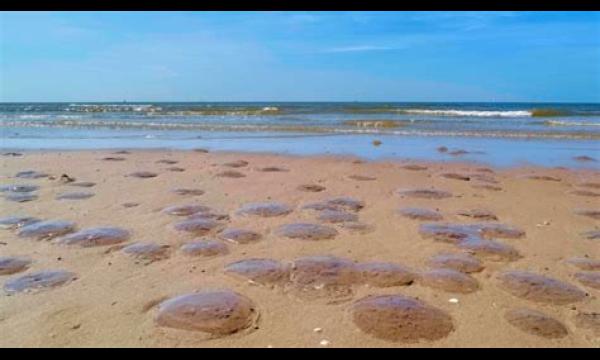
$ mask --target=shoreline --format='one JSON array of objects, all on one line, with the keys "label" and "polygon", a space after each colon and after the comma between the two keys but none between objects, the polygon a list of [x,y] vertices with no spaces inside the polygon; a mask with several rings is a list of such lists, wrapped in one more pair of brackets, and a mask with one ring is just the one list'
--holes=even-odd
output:
[{"label": "shoreline", "polygon": [[411,163],[422,164],[430,166],[441,165],[481,167],[488,167],[498,170],[508,171],[515,170],[560,170],[591,172],[600,172],[600,160],[577,161],[572,159],[571,166],[557,165],[553,166],[547,165],[540,165],[524,161],[515,164],[500,166],[484,160],[464,158],[463,156],[450,156],[442,160],[443,153],[438,154],[439,159],[423,159],[395,156],[375,158],[348,153],[331,153],[309,154],[288,153],[271,150],[260,151],[252,150],[245,151],[233,150],[213,150],[207,147],[199,147],[188,149],[184,149],[165,147],[141,148],[131,147],[120,147],[85,149],[67,148],[63,149],[55,148],[48,149],[6,148],[0,147],[0,157],[12,157],[12,155],[3,155],[13,153],[24,154],[69,153],[110,153],[118,151],[123,151],[145,153],[192,153],[199,149],[204,150],[208,153],[227,156],[263,156],[317,159],[323,158],[337,159],[342,161],[357,160],[369,163],[390,163],[407,164]]}]

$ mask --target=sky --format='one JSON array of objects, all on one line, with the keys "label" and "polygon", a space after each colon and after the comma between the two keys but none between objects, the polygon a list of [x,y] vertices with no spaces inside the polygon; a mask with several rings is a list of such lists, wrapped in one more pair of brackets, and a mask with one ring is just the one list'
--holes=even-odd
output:
[{"label": "sky", "polygon": [[600,102],[600,12],[22,12],[0,12],[0,102],[105,101],[446,101],[585,102]]}]

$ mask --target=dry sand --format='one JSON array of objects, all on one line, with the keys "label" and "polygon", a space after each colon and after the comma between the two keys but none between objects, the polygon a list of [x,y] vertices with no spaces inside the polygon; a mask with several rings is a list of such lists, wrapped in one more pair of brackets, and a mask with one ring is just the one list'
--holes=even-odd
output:
[{"label": "dry sand", "polygon": [[[428,169],[417,171],[403,168],[408,162],[364,162],[351,158],[327,157],[299,157],[259,154],[205,153],[193,151],[132,151],[128,154],[100,151],[26,153],[21,157],[0,157],[0,184],[39,184],[38,199],[21,203],[0,199],[0,217],[20,215],[74,221],[78,230],[100,226],[117,226],[132,232],[130,242],[151,242],[169,246],[166,259],[152,262],[136,259],[119,250],[106,253],[109,246],[82,248],[19,238],[16,230],[0,230],[0,256],[25,256],[34,260],[27,271],[0,277],[0,287],[10,280],[39,270],[62,269],[77,273],[77,280],[55,288],[30,293],[0,294],[0,347],[321,347],[600,347],[600,335],[596,316],[596,331],[582,326],[576,319],[580,313],[600,313],[600,291],[577,281],[574,275],[579,270],[565,261],[574,256],[600,260],[600,240],[588,239],[581,233],[600,229],[598,219],[573,213],[577,209],[600,210],[600,198],[569,193],[578,189],[600,194],[600,189],[576,186],[582,183],[600,183],[599,171],[532,168],[494,169],[494,173],[474,170],[482,165],[451,163],[418,163]],[[392,262],[417,272],[428,270],[428,259],[442,252],[465,252],[453,245],[420,236],[419,225],[428,221],[401,216],[397,211],[404,207],[435,209],[445,218],[441,222],[472,224],[480,221],[457,213],[482,208],[498,216],[498,222],[522,229],[527,235],[514,239],[496,239],[517,249],[523,258],[513,261],[493,261],[480,257],[485,270],[470,274],[480,285],[473,293],[451,293],[416,281],[410,285],[383,287],[355,285],[350,296],[337,302],[327,298],[309,299],[296,295],[286,287],[261,286],[223,273],[227,264],[248,258],[266,258],[289,262],[303,256],[332,255],[360,262]],[[450,315],[454,330],[438,339],[413,342],[384,340],[362,332],[352,320],[352,304],[367,295],[399,294],[416,298]],[[157,326],[157,305],[166,298],[207,289],[231,289],[254,301],[259,318],[252,327],[228,336],[209,336],[205,333]],[[261,240],[245,244],[227,243],[228,253],[205,258],[186,256],[178,247],[197,238],[218,239],[217,229],[202,238],[175,231],[171,225],[186,218],[161,212],[166,206],[201,203],[217,213],[230,215],[230,219],[220,221],[227,226],[252,230],[263,235]],[[356,213],[360,222],[368,225],[371,231],[355,232],[336,224],[328,224],[339,231],[334,239],[313,241],[283,238],[275,231],[279,225],[297,222],[320,223],[317,212],[300,209],[304,204],[344,195],[363,201],[366,206]],[[569,304],[544,303],[515,296],[499,286],[498,273],[508,270],[525,270],[570,283],[586,293],[586,297]],[[539,311],[563,323],[568,335],[558,338],[539,337],[511,325],[504,316],[509,310],[523,307]],[[245,216],[235,213],[245,203],[275,201],[290,206],[291,213],[268,217]],[[451,197],[436,199],[401,197],[396,189],[431,188],[451,192]],[[24,169],[49,173],[52,178],[22,179],[13,176]],[[94,196],[78,200],[56,200],[57,195],[66,192],[93,192]],[[79,182],[96,182],[90,188],[70,186],[59,179],[63,173]],[[202,189],[205,193],[199,196],[175,194],[174,188]],[[440,176],[445,173],[486,175],[481,179],[460,180],[460,176]],[[318,192],[299,191],[298,186],[307,184],[321,185],[326,189]],[[152,172],[158,176],[143,178],[125,176],[137,171]],[[224,171],[243,173],[244,177],[215,176]],[[500,192],[472,186],[477,184],[502,187]],[[259,171],[274,166],[288,171]],[[121,161],[100,160],[105,157],[123,157]],[[173,165],[186,171],[168,171]],[[125,203],[140,204],[126,208]]]}]

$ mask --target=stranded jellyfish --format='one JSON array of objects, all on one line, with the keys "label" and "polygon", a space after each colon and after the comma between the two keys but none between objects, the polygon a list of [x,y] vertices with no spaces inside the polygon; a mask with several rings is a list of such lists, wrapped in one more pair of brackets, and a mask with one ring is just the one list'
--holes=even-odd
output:
[{"label": "stranded jellyfish", "polygon": [[453,195],[449,192],[440,190],[430,189],[411,189],[407,190],[399,190],[398,193],[400,195],[413,198],[428,199],[442,199],[451,197]]},{"label": "stranded jellyfish", "polygon": [[56,200],[77,200],[86,199],[91,197],[94,196],[94,193],[88,192],[65,192],[67,193],[63,193],[56,196]]},{"label": "stranded jellyfish", "polygon": [[181,246],[180,250],[187,255],[192,256],[206,257],[210,257],[227,254],[228,253],[228,249],[226,245],[218,241],[212,240],[201,240],[187,243]]},{"label": "stranded jellyfish", "polygon": [[19,237],[28,238],[33,238],[39,240],[48,240],[58,236],[64,235],[75,230],[75,223],[70,221],[56,220],[48,220],[46,221],[39,221],[22,227],[18,234]]},{"label": "stranded jellyfish", "polygon": [[168,207],[164,209],[163,208],[163,212],[170,215],[181,216],[187,216],[202,212],[206,212],[211,211],[209,207],[203,205],[193,204],[185,204],[183,205],[177,205]]},{"label": "stranded jellyfish", "polygon": [[162,260],[168,258],[169,254],[169,245],[161,245],[154,243],[143,243],[134,243],[130,245],[123,248],[123,252],[134,257],[146,260],[155,261]]},{"label": "stranded jellyfish", "polygon": [[4,286],[4,290],[9,294],[21,292],[50,289],[63,285],[77,278],[75,273],[62,270],[44,270],[14,278],[7,281]]},{"label": "stranded jellyfish", "polygon": [[515,296],[535,302],[546,303],[558,305],[567,304],[580,301],[586,296],[585,292],[574,286],[568,283],[541,275],[524,271],[507,271],[499,274],[498,279],[501,288]]},{"label": "stranded jellyfish", "polygon": [[507,311],[504,316],[508,323],[527,333],[546,338],[561,338],[566,336],[568,332],[565,326],[557,320],[541,312],[535,310],[524,308],[518,308]]},{"label": "stranded jellyfish", "polygon": [[239,209],[237,213],[241,215],[251,216],[270,217],[280,216],[288,214],[293,210],[287,205],[282,203],[274,202],[260,202],[258,203],[249,203],[244,205]]},{"label": "stranded jellyfish", "polygon": [[369,262],[367,263],[361,263],[356,265],[357,270],[360,272],[363,282],[374,287],[387,287],[405,285],[409,285],[415,280],[415,274],[407,268],[398,264],[383,262]]},{"label": "stranded jellyfish", "polygon": [[398,211],[400,215],[401,215],[410,219],[416,220],[433,221],[438,221],[443,219],[443,216],[438,212],[433,210],[421,208],[403,208]]},{"label": "stranded jellyfish", "polygon": [[173,226],[176,231],[186,232],[195,235],[200,236],[205,235],[211,231],[216,229],[222,226],[222,224],[214,219],[206,218],[195,218],[182,221],[177,223]]},{"label": "stranded jellyfish", "polygon": [[428,260],[427,264],[434,268],[441,268],[450,269],[464,273],[469,273],[478,272],[482,271],[484,267],[480,260],[474,257],[467,254],[438,254]]},{"label": "stranded jellyfish", "polygon": [[67,245],[75,245],[83,247],[88,247],[112,245],[124,242],[128,240],[131,234],[127,230],[115,227],[98,227],[96,228],[91,228],[75,232],[62,237],[56,240],[57,243]]},{"label": "stranded jellyfish", "polygon": [[24,171],[18,172],[15,176],[15,177],[20,178],[35,179],[48,177],[49,176],[47,173],[35,171],[33,170],[27,170],[29,171]]},{"label": "stranded jellyfish", "polygon": [[11,230],[18,229],[24,226],[37,222],[41,221],[40,219],[28,216],[10,216],[6,217],[0,218],[0,229],[7,229]]},{"label": "stranded jellyfish", "polygon": [[338,210],[324,210],[319,213],[317,218],[319,221],[327,223],[334,223],[353,222],[358,220],[358,216],[356,214]]},{"label": "stranded jellyfish", "polygon": [[479,288],[479,283],[472,277],[464,273],[450,269],[433,269],[421,273],[419,277],[419,282],[425,286],[453,293],[471,293],[477,291]]},{"label": "stranded jellyfish", "polygon": [[230,178],[241,178],[246,176],[246,175],[238,171],[231,170],[227,170],[216,174],[217,177]]},{"label": "stranded jellyfish", "polygon": [[402,295],[384,295],[382,296],[369,296],[355,302],[350,309],[353,322],[362,331],[377,338],[390,341],[413,342],[424,340],[432,341],[441,339],[449,335],[454,329],[452,318],[445,312],[427,304],[420,300]]},{"label": "stranded jellyfish", "polygon": [[320,192],[325,190],[326,189],[324,186],[313,184],[304,184],[297,187],[298,190],[306,192]]},{"label": "stranded jellyfish", "polygon": [[280,236],[293,239],[315,241],[332,239],[339,233],[334,228],[324,225],[308,223],[293,223],[283,225],[277,228],[276,233]]},{"label": "stranded jellyfish", "polygon": [[27,269],[31,263],[30,259],[19,257],[0,257],[0,275],[8,275],[16,273],[23,271]]},{"label": "stranded jellyfish", "polygon": [[275,284],[281,284],[289,280],[290,268],[287,264],[284,264],[279,261],[271,259],[247,259],[228,264],[225,267],[225,273],[243,279],[264,285]]},{"label": "stranded jellyfish", "polygon": [[219,233],[218,237],[226,241],[238,244],[246,244],[255,242],[259,241],[262,237],[262,235],[256,232],[250,230],[234,228],[227,228]]},{"label": "stranded jellyfish", "polygon": [[296,259],[293,263],[291,275],[291,286],[296,295],[306,299],[323,298],[327,298],[335,300],[344,300],[350,297],[353,292],[351,286],[362,283],[362,275],[353,261],[346,259],[326,255],[324,256],[313,256]]},{"label": "stranded jellyfish", "polygon": [[160,326],[193,331],[198,331],[216,335],[228,335],[250,327],[254,324],[258,317],[258,313],[253,302],[246,297],[230,290],[217,290],[215,291],[206,291],[179,296],[165,301],[159,304],[158,311],[155,321]]},{"label": "stranded jellyfish", "polygon": [[146,178],[153,178],[157,176],[158,174],[148,171],[135,171],[137,172],[130,173],[129,176],[132,177],[145,179]]}]

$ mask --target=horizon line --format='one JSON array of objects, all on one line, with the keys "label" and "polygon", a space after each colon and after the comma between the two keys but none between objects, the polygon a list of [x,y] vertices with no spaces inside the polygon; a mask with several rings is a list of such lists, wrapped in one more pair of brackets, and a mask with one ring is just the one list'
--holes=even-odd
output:
[{"label": "horizon line", "polygon": [[16,104],[39,103],[49,104],[72,103],[113,103],[124,104],[147,103],[475,103],[522,104],[589,104],[600,105],[600,101],[596,102],[592,101],[492,101],[412,101],[408,100],[396,101],[384,101],[380,100],[370,101],[363,101],[355,100],[347,101],[307,100],[300,101],[296,100],[283,101],[279,100],[254,100],[250,101],[246,100],[213,100],[183,101],[167,101],[163,100],[151,101],[147,100],[131,101],[108,101],[104,100],[82,101],[0,101],[0,104]]}]

